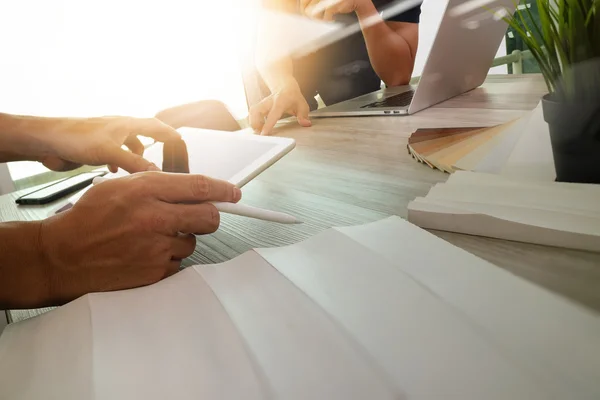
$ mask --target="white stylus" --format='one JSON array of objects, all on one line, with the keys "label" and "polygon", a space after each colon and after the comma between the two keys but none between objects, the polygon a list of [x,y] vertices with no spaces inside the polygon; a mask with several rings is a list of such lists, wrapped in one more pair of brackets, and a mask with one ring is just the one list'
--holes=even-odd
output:
[{"label": "white stylus", "polygon": [[[300,221],[293,216],[284,213],[262,209],[238,203],[220,202],[212,202],[219,211],[225,213],[268,221],[286,224],[299,224],[303,222]],[[93,185],[96,185],[109,179],[106,178],[97,177],[92,181]]]},{"label": "white stylus", "polygon": [[284,213],[262,209],[238,203],[218,202],[212,202],[220,212],[253,218],[262,220],[287,224],[297,224],[303,223],[293,216]]}]

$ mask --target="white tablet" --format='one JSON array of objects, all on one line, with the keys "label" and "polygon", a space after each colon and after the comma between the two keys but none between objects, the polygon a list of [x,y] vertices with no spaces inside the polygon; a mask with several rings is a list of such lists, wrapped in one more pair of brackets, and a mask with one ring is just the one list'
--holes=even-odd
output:
[{"label": "white tablet", "polygon": [[[276,162],[295,147],[295,139],[287,138],[255,135],[249,130],[233,132],[217,131],[185,127],[178,130],[186,144],[188,154],[189,172],[228,181],[239,187],[243,186]],[[145,150],[144,157],[161,168],[163,164],[163,143],[155,143]],[[84,189],[71,197],[51,211],[51,215],[68,209],[88,190]],[[115,178],[129,174],[121,170],[114,174],[107,174],[105,178]]]},{"label": "white tablet", "polygon": [[[250,130],[233,132],[215,131],[193,128],[180,128],[178,130],[187,146],[190,173],[205,175],[214,178],[228,181],[239,187],[243,186],[281,158],[295,147],[295,140],[288,138],[255,135]],[[156,143],[144,151],[144,157],[155,164],[160,168],[163,162],[163,143]],[[119,171],[119,175],[127,175]],[[111,173],[107,178],[114,177]]]}]

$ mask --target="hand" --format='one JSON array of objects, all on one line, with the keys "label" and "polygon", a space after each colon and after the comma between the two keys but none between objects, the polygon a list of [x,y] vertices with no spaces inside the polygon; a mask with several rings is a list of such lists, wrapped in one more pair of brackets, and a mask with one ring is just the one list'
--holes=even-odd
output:
[{"label": "hand", "polygon": [[[72,170],[84,164],[91,165],[101,165],[108,164],[111,172],[117,172],[119,167],[131,173],[151,170],[159,170],[159,168],[143,158],[144,147],[137,137],[139,135],[150,137],[158,141],[164,142],[173,139],[180,139],[180,135],[174,129],[154,118],[145,119],[126,117],[102,117],[86,119],[66,119],[62,122],[53,124],[51,131],[44,134],[50,148],[39,160],[48,168],[57,171]],[[130,151],[121,149],[124,144]]]},{"label": "hand", "polygon": [[62,304],[87,293],[126,289],[154,283],[177,272],[183,259],[191,255],[195,248],[195,234],[205,234],[215,232],[220,224],[219,212],[209,201],[238,202],[242,192],[232,184],[199,175],[146,172],[108,180],[94,186],[70,209],[41,222],[39,238],[41,251],[48,265],[49,297],[53,303]]},{"label": "hand", "polygon": [[310,108],[303,95],[296,81],[290,80],[279,89],[256,105],[251,107],[249,112],[250,124],[256,133],[260,132],[261,135],[269,135],[277,122],[286,112],[297,117],[298,123],[302,126],[307,127],[312,126],[308,116]]},{"label": "hand", "polygon": [[301,11],[310,18],[328,21],[332,21],[335,14],[346,14],[359,11],[364,7],[365,3],[372,2],[371,0],[301,0],[300,5]]}]

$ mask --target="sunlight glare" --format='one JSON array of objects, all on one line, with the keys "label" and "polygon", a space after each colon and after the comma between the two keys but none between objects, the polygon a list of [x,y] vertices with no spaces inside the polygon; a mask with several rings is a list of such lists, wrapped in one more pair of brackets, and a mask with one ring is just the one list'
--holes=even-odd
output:
[{"label": "sunlight glare", "polygon": [[0,44],[4,50],[0,64],[0,110],[4,112],[49,116],[81,116],[116,115],[152,116],[159,110],[184,103],[206,99],[216,99],[225,102],[235,114],[245,114],[246,108],[240,70],[240,56],[244,56],[253,39],[253,30],[256,13],[255,0],[177,0],[160,2],[107,0],[100,2],[85,0],[0,1]]}]

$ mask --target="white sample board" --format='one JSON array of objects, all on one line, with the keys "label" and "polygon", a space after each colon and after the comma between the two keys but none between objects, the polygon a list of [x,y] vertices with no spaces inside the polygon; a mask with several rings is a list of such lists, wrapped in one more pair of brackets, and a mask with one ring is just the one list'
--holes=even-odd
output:
[{"label": "white sample board", "polygon": [[408,219],[420,227],[537,244],[591,251],[600,251],[600,185],[565,183],[530,180],[526,177],[513,178],[508,176],[460,171],[454,174],[444,183],[435,185],[425,197],[420,197],[408,204]]}]

